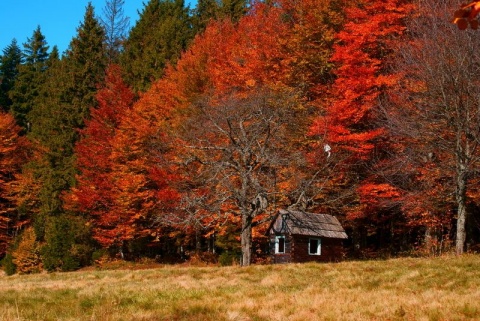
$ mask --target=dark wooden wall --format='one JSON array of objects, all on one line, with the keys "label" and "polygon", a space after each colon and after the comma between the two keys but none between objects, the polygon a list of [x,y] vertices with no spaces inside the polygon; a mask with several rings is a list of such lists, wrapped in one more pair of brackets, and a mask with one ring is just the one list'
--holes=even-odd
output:
[{"label": "dark wooden wall", "polygon": [[285,254],[275,254],[275,236],[272,232],[270,235],[270,252],[272,255],[272,263],[292,263],[290,262],[298,263],[315,261],[318,262],[336,262],[340,261],[344,258],[345,254],[343,243],[343,240],[339,239],[325,238],[321,238],[321,255],[310,255],[308,251],[308,243],[311,236],[295,235],[285,235]]},{"label": "dark wooden wall", "polygon": [[292,249],[292,262],[307,262],[311,261],[324,262],[332,262],[341,261],[344,255],[343,244],[342,239],[321,238],[321,255],[310,255],[308,252],[308,244],[311,237],[307,236],[295,235],[293,237],[291,251]]}]

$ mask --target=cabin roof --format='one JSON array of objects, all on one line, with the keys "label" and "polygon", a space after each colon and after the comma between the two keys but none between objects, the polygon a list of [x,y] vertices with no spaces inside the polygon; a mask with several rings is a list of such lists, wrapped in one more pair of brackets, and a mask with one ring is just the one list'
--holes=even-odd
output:
[{"label": "cabin roof", "polygon": [[312,236],[332,238],[343,239],[347,239],[348,237],[337,218],[328,214],[320,214],[294,210],[285,210],[281,209],[277,214],[269,229],[275,233]]}]

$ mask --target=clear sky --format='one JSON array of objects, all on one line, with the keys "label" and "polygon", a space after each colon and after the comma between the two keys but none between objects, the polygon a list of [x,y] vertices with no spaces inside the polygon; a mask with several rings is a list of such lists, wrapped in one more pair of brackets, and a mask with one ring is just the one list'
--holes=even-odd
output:
[{"label": "clear sky", "polygon": [[[94,7],[96,16],[102,16],[106,0],[0,0],[0,54],[3,54],[3,50],[11,43],[15,37],[19,46],[23,51],[23,43],[27,43],[27,38],[31,38],[34,30],[39,26],[51,50],[54,45],[57,45],[60,53],[63,53],[67,48],[72,38],[76,36],[76,31],[80,24],[83,20],[87,3],[91,2]],[[138,11],[143,11],[144,3],[148,3],[148,0],[124,0],[124,15],[130,18],[130,27],[132,27],[138,18]],[[186,4],[192,1],[185,1]]]}]

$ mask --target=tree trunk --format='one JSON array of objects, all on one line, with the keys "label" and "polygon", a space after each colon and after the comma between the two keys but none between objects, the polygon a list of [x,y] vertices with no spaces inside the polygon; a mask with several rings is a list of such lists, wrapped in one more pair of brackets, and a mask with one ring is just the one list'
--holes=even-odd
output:
[{"label": "tree trunk", "polygon": [[248,215],[243,215],[242,218],[242,225],[241,240],[242,260],[241,265],[244,266],[248,266],[251,264],[252,242],[252,217]]},{"label": "tree trunk", "polygon": [[[456,254],[459,255],[463,254],[465,245],[466,235],[466,214],[467,216],[466,207],[466,175],[464,171],[460,171],[457,177],[456,195],[457,209],[457,222],[456,227],[457,231],[456,236]],[[459,166],[462,167],[463,164]]]},{"label": "tree trunk", "polygon": [[424,239],[424,243],[425,251],[430,255],[435,255],[435,253],[433,249],[432,230],[430,226],[427,226],[425,232]]}]

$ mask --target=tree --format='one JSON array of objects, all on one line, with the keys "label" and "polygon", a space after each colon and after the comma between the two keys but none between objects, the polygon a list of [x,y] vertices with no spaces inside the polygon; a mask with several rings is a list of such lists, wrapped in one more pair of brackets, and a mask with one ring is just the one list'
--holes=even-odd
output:
[{"label": "tree", "polygon": [[461,9],[456,10],[454,14],[454,18],[451,22],[456,24],[460,30],[466,30],[470,24],[472,29],[478,29],[479,21],[478,23],[477,17],[480,12],[480,1],[473,1],[468,4],[462,4]]},{"label": "tree", "polygon": [[[106,64],[106,57],[104,49],[104,38],[103,30],[94,17],[93,8],[90,4],[86,9],[84,21],[78,29],[78,36],[72,40],[66,55],[62,61],[56,61],[54,55],[48,62],[49,67],[45,76],[46,80],[43,85],[41,99],[28,115],[27,119],[32,125],[29,137],[37,142],[44,154],[44,159],[38,163],[38,172],[44,184],[41,192],[43,213],[49,215],[62,212],[61,193],[69,189],[75,183],[74,150],[74,145],[78,139],[78,130],[84,127],[84,121],[89,115],[90,108],[96,105],[95,95],[98,85],[102,83]],[[37,235],[43,235],[37,231]]]},{"label": "tree", "polygon": [[[78,139],[78,130],[84,126],[84,121],[88,116],[90,107],[96,106],[95,94],[98,86],[103,81],[106,58],[104,48],[103,30],[94,17],[93,8],[90,4],[86,9],[85,19],[78,29],[78,36],[73,39],[65,57],[61,60],[55,60],[55,54],[48,62],[49,67],[45,75],[46,80],[43,84],[41,98],[26,118],[32,125],[29,136],[43,152],[43,160],[36,161],[37,165],[36,174],[44,184],[40,193],[42,213],[47,216],[63,212],[60,196],[62,192],[67,190],[75,184],[74,145]],[[43,233],[36,231],[38,237],[42,237]]]},{"label": "tree", "polygon": [[77,37],[73,38],[68,49],[64,60],[71,76],[70,81],[67,86],[64,99],[71,105],[72,111],[76,111],[74,123],[74,128],[82,128],[84,120],[89,116],[88,114],[91,107],[96,105],[95,95],[98,87],[103,82],[107,65],[107,54],[105,46],[105,32],[99,22],[95,17],[93,6],[89,3],[86,8],[84,20],[77,29]]},{"label": "tree", "polygon": [[6,113],[0,113],[0,257],[4,256],[9,244],[12,239],[24,225],[28,223],[30,218],[17,210],[19,198],[18,192],[19,178],[23,166],[31,156],[28,150],[30,147],[26,138],[19,135],[21,129],[15,123],[15,121],[11,115]]},{"label": "tree", "polygon": [[[43,262],[52,269],[70,269],[85,263],[81,253],[73,254],[68,251],[88,250],[88,245],[75,243],[86,239],[68,234],[75,233],[79,226],[75,226],[82,218],[66,212],[62,195],[75,185],[75,177],[76,173],[74,147],[79,137],[79,130],[84,127],[84,122],[89,116],[90,107],[96,106],[95,96],[98,86],[103,83],[106,65],[106,56],[104,44],[104,33],[103,29],[95,18],[93,8],[90,3],[86,9],[84,20],[77,30],[78,34],[71,42],[65,56],[59,62],[54,59],[48,61],[49,67],[45,76],[46,80],[42,86],[42,95],[38,102],[27,116],[27,120],[32,124],[31,130],[28,134],[29,138],[35,141],[41,156],[30,164],[32,175],[41,185],[38,195],[39,200],[34,222],[35,232],[39,241],[46,241],[42,253]],[[72,241],[66,245],[58,247],[47,243],[50,239],[52,242],[63,238]],[[62,260],[68,256],[69,263]],[[64,222],[71,220],[72,226]],[[61,233],[57,235],[51,235],[47,233]],[[83,235],[89,235],[86,231]]]},{"label": "tree", "polygon": [[286,35],[285,45],[289,53],[286,60],[290,66],[289,70],[290,72],[288,81],[289,85],[299,89],[311,100],[326,96],[327,88],[334,80],[334,65],[331,60],[336,35],[343,25],[343,4],[336,0],[325,0],[321,1],[313,0],[305,0],[299,1],[283,0],[279,2],[284,12],[284,19],[289,25],[289,31]]},{"label": "tree", "polygon": [[[409,164],[416,172],[417,185],[429,187],[426,191],[437,199],[443,199],[448,204],[442,208],[434,208],[424,199],[417,199],[417,212],[429,214],[427,218],[441,222],[443,216],[449,219],[456,218],[456,254],[464,253],[467,234],[468,209],[478,203],[476,196],[477,170],[479,160],[478,145],[480,136],[478,98],[479,92],[477,80],[480,72],[478,67],[480,43],[475,32],[458,32],[448,21],[449,11],[456,5],[449,1],[438,2],[425,0],[419,3],[418,17],[409,20],[408,27],[411,33],[412,40],[408,46],[402,46],[397,59],[397,66],[405,74],[400,84],[403,94],[397,96],[402,107],[388,109],[393,123],[402,123],[402,133],[410,145],[405,151],[413,151],[408,154]],[[411,194],[419,190],[411,189]]]},{"label": "tree", "polygon": [[164,73],[164,68],[169,64],[174,64],[193,37],[190,18],[186,7],[183,0],[150,0],[145,6],[136,24],[131,30],[127,39],[124,45],[124,51],[121,56],[121,64],[125,74],[125,80],[136,92],[141,91],[145,91],[149,88],[153,81],[160,78]]},{"label": "tree", "polygon": [[68,207],[89,217],[92,228],[94,238],[105,248],[121,244],[123,222],[115,211],[115,190],[114,183],[111,179],[112,165],[111,155],[112,151],[112,140],[123,116],[132,107],[134,95],[122,80],[120,67],[116,65],[110,65],[107,71],[104,87],[99,90],[96,96],[98,103],[98,108],[92,108],[90,113],[91,117],[86,123],[85,128],[81,130],[81,138],[74,148],[77,156],[76,165],[79,172],[76,178],[77,182],[70,194],[66,196]]},{"label": "tree", "polygon": [[13,256],[13,264],[15,264],[17,271],[21,274],[39,273],[42,269],[39,246],[35,235],[34,229],[30,226],[25,229],[21,235],[21,237],[18,246],[14,251]]},{"label": "tree", "polygon": [[217,21],[228,20],[236,24],[248,11],[249,1],[241,0],[199,0],[194,10],[192,19],[194,28],[195,34],[203,32],[210,21],[219,20]]},{"label": "tree", "polygon": [[194,10],[192,19],[195,33],[200,33],[204,31],[207,25],[210,21],[218,19],[219,3],[215,0],[199,0]]},{"label": "tree", "polygon": [[[167,134],[182,131],[186,123],[202,123],[208,113],[200,118],[198,110],[202,108],[213,113],[211,117],[221,117],[223,112],[235,115],[234,107],[236,103],[243,108],[254,103],[262,94],[260,88],[264,88],[267,96],[277,103],[284,92],[289,106],[292,93],[285,84],[290,84],[291,66],[291,52],[287,45],[291,23],[284,19],[284,9],[258,2],[236,25],[229,20],[213,21],[206,27],[205,32],[197,36],[192,44],[175,66],[167,68],[165,78],[155,83],[151,90],[147,91],[143,99],[149,102],[150,110],[169,110],[165,120],[149,110],[150,119],[163,125],[151,125],[147,127],[162,128],[167,124]],[[188,233],[194,234],[196,239],[198,234],[208,235],[214,232],[226,235],[237,229],[239,234],[241,230],[241,212],[232,199],[226,200],[221,208],[221,197],[229,193],[207,178],[212,169],[201,162],[193,162],[182,141],[173,145],[175,155],[182,155],[180,165],[181,181],[176,188],[181,197],[175,211],[156,216],[159,224],[172,226],[178,230],[182,227]],[[295,110],[294,127],[288,132],[289,145],[284,147],[292,151],[288,156],[295,155],[304,147],[299,141],[303,139],[311,109],[303,107]],[[304,193],[294,193],[295,187],[305,184],[303,175],[298,175],[296,166],[290,163],[290,168],[279,174],[289,178],[289,183],[284,182],[283,188],[285,193],[282,203],[286,206],[296,202]],[[249,265],[251,258],[249,233],[255,234],[255,228],[252,233],[250,221],[252,217],[245,215],[247,228],[244,235],[245,255],[244,263]],[[198,139],[210,139],[214,136],[193,127]],[[208,153],[202,154],[198,148],[202,162],[211,163],[215,161]],[[130,162],[134,159],[140,160],[143,154],[135,149],[139,156],[128,158]],[[182,162],[192,165],[183,172]],[[159,135],[153,132],[150,139],[155,140]],[[258,214],[253,225],[262,220]],[[201,147],[191,142],[190,147]],[[196,139],[193,135],[183,139]],[[301,60],[302,56],[293,58]]]},{"label": "tree", "polygon": [[9,111],[12,103],[9,97],[9,93],[14,87],[15,81],[17,77],[18,73],[18,68],[23,62],[21,50],[18,45],[16,40],[13,39],[10,45],[3,49],[3,56],[1,56],[0,65],[0,107],[4,111]]},{"label": "tree", "polygon": [[34,30],[32,37],[27,39],[27,43],[24,44],[24,50],[22,55],[25,63],[18,67],[18,74],[15,85],[9,93],[9,97],[12,101],[11,110],[18,124],[23,127],[26,132],[30,126],[26,118],[28,113],[30,112],[37,101],[41,85],[44,81],[43,77],[44,73],[47,68],[48,52],[48,48],[45,38],[41,32],[40,27]]},{"label": "tree", "polygon": [[110,63],[117,62],[119,56],[123,48],[123,44],[126,38],[129,26],[129,18],[124,15],[123,7],[125,0],[108,0],[103,10],[103,17],[100,19],[101,23],[105,30],[107,49],[107,53]]},{"label": "tree", "polygon": [[[322,194],[341,201],[330,204],[330,209],[340,214],[345,213],[350,224],[361,233],[371,226],[369,233],[375,234],[378,226],[387,226],[386,221],[396,218],[395,208],[379,205],[373,213],[369,202],[373,199],[394,199],[399,193],[389,182],[384,180],[376,166],[382,163],[389,154],[389,146],[388,134],[379,121],[381,117],[381,104],[385,97],[386,90],[395,84],[397,76],[388,69],[395,43],[405,31],[403,20],[412,8],[406,1],[391,0],[387,1],[362,1],[345,9],[345,24],[343,30],[338,33],[332,60],[336,65],[335,73],[336,78],[331,90],[331,98],[312,125],[309,133],[319,140],[317,147],[321,153],[326,145],[332,154],[340,158],[341,162],[336,164],[336,177],[328,189],[322,189]],[[354,235],[354,242],[359,246],[359,237]],[[320,99],[318,106],[325,106]],[[366,224],[373,221],[379,224]]]},{"label": "tree", "polygon": [[249,1],[247,0],[222,0],[220,5],[219,12],[219,19],[229,19],[235,23],[239,21],[247,12]]},{"label": "tree", "polygon": [[[194,161],[190,164],[196,168],[198,177],[202,181],[199,185],[199,194],[207,192],[205,198],[211,213],[218,213],[222,217],[239,222],[242,253],[242,265],[250,265],[252,257],[252,230],[266,212],[271,215],[275,205],[286,203],[285,196],[291,187],[288,183],[294,175],[292,169],[303,158],[290,149],[291,143],[290,132],[297,119],[301,117],[301,106],[293,93],[264,89],[246,94],[230,95],[202,100],[196,104],[196,117],[191,118],[184,130],[187,143],[193,154],[188,157]],[[203,126],[196,126],[199,122]],[[236,221],[233,217],[239,217]]]},{"label": "tree", "polygon": [[160,81],[152,85],[151,89],[124,114],[111,142],[112,151],[110,156],[111,166],[111,171],[108,176],[113,185],[112,193],[114,206],[106,216],[99,219],[100,228],[105,230],[104,243],[118,249],[122,256],[130,244],[142,240],[149,241],[162,238],[162,231],[155,223],[155,217],[174,211],[178,196],[175,186],[180,178],[176,170],[174,147],[177,141],[167,135],[166,124],[171,117],[172,103],[175,99],[171,94],[170,90],[171,85],[164,81]]}]

